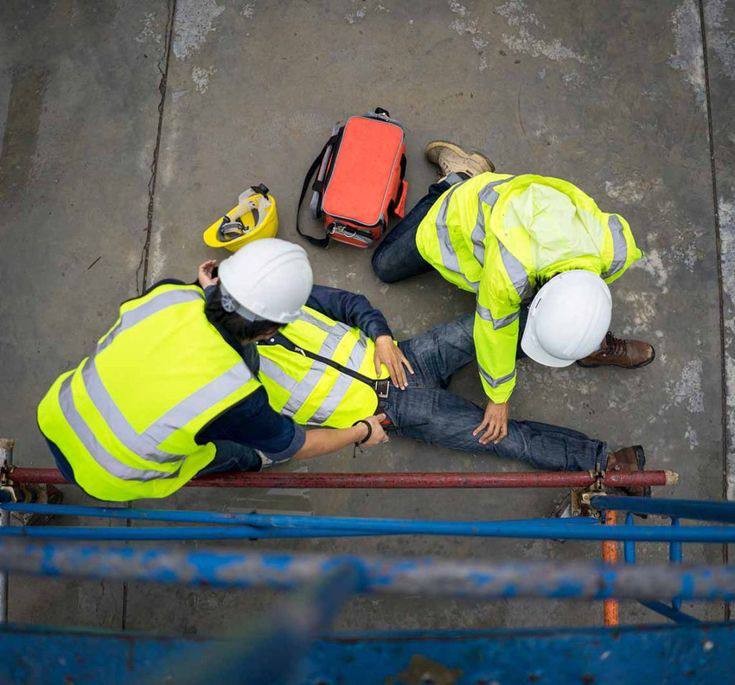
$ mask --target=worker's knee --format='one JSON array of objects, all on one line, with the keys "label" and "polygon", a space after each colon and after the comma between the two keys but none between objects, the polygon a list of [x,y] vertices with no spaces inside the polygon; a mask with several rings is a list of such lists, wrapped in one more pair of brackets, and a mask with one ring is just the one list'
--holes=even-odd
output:
[{"label": "worker's knee", "polygon": [[399,280],[396,276],[396,272],[384,255],[384,252],[379,249],[374,252],[371,260],[373,271],[380,280],[385,283],[393,283]]}]

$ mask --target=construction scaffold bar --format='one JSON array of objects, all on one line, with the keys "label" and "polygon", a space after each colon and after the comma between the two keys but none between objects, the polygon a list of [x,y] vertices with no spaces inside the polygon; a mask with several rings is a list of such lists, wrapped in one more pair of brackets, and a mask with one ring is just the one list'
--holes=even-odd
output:
[{"label": "construction scaffold bar", "polygon": [[656,599],[666,596],[687,600],[735,600],[735,567],[605,565],[600,563],[514,562],[507,563],[448,561],[429,558],[387,558],[350,555],[294,554],[283,552],[258,552],[163,549],[138,550],[125,547],[100,546],[87,544],[0,540],[0,566],[7,571],[41,575],[129,581],[150,581],[197,586],[241,588],[264,587],[283,590],[292,589],[321,578],[342,565],[353,567],[360,577],[358,592],[365,594],[418,594],[429,597],[468,597],[490,599],[518,597],[603,599],[614,598]]},{"label": "construction scaffold bar", "polygon": [[[564,519],[535,519],[492,521],[459,521],[364,518],[276,514],[251,514],[198,511],[177,511],[12,503],[0,503],[0,510],[14,512],[183,523],[209,524],[204,526],[133,527],[35,526],[9,527],[0,529],[0,538],[23,537],[89,540],[200,540],[341,537],[376,535],[416,535],[552,539],[609,541],[735,543],[735,526],[620,526],[602,525],[595,517],[576,517]],[[724,508],[735,507],[732,503],[719,503]]]},{"label": "construction scaffold bar", "polygon": [[[196,487],[278,488],[308,489],[333,488],[397,489],[514,488],[585,488],[595,485],[616,488],[675,485],[678,479],[677,474],[671,471],[659,470],[630,473],[616,473],[596,474],[592,472],[537,471],[527,472],[472,473],[454,472],[340,473],[254,472],[235,472],[202,476],[189,481],[185,486]],[[26,468],[16,467],[7,472],[7,477],[17,484],[63,484],[68,483],[57,469],[49,468]]]},{"label": "construction scaffold bar", "polygon": [[670,517],[735,524],[735,503],[722,501],[708,501],[677,499],[634,498],[622,496],[592,495],[590,503],[593,508],[602,511],[622,511]]}]

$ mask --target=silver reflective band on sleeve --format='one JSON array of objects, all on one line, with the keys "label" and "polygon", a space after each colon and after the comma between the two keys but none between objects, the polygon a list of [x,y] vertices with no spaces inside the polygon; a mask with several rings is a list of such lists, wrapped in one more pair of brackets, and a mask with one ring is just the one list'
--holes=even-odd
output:
[{"label": "silver reflective band on sleeve", "polygon": [[509,176],[508,178],[497,180],[490,183],[485,186],[480,190],[479,195],[480,200],[492,208],[495,204],[499,196],[498,192],[495,189],[496,187],[512,180],[515,176]]},{"label": "silver reflective band on sleeve", "polygon": [[507,273],[522,302],[532,294],[527,273],[520,261],[508,250],[500,240],[498,241],[501,257]]},{"label": "silver reflective band on sleeve", "polygon": [[460,269],[457,255],[451,242],[447,220],[448,207],[451,199],[456,189],[462,184],[460,183],[453,186],[448,192],[441,205],[436,221],[436,227],[442,263],[445,268],[460,275],[473,290],[477,291],[479,286],[479,282],[470,281]]},{"label": "silver reflective band on sleeve", "polygon": [[471,233],[471,237],[473,244],[473,253],[475,257],[480,264],[484,265],[484,258],[485,248],[484,243],[486,234],[485,230],[484,221],[483,203],[492,209],[494,206],[499,196],[498,192],[493,189],[497,186],[512,180],[514,176],[508,178],[492,182],[483,187],[479,192],[478,213],[476,223]]},{"label": "silver reflective band on sleeve", "polygon": [[615,274],[623,268],[627,260],[627,243],[625,238],[623,226],[617,216],[611,215],[608,221],[608,226],[611,232],[613,241],[613,258],[609,270],[600,276],[604,279],[609,278]]},{"label": "silver reflective band on sleeve", "polygon": [[506,316],[496,319],[493,317],[491,311],[478,303],[476,305],[476,312],[481,318],[490,322],[495,330],[502,328],[508,325],[519,318],[520,314],[520,310]]},{"label": "silver reflective band on sleeve", "polygon": [[515,370],[507,375],[497,378],[497,379],[493,377],[488,373],[481,367],[478,367],[480,373],[482,377],[491,387],[495,388],[502,384],[507,382],[513,379],[516,374]]},{"label": "silver reflective band on sleeve", "polygon": [[484,216],[482,207],[482,203],[478,203],[478,214],[476,222],[471,234],[471,239],[473,243],[473,253],[477,261],[482,265],[484,265],[484,260],[485,248],[484,243],[485,237]]},{"label": "silver reflective band on sleeve", "polygon": [[204,298],[202,293],[189,290],[175,290],[163,292],[137,307],[122,314],[118,322],[98,345],[96,351],[99,352],[107,347],[119,333],[132,327],[148,317],[161,311],[171,306]]},{"label": "silver reflective band on sleeve", "polygon": [[79,413],[74,403],[71,391],[71,375],[63,381],[59,391],[59,403],[63,414],[67,422],[85,448],[101,468],[116,477],[126,480],[146,481],[163,478],[170,478],[178,476],[178,471],[168,473],[152,470],[142,470],[129,467],[119,461],[106,450],[99,442],[89,427]]},{"label": "silver reflective band on sleeve", "polygon": [[443,266],[452,271],[459,273],[459,265],[457,256],[450,240],[449,231],[446,219],[448,211],[449,203],[458,185],[452,187],[449,191],[441,205],[436,221],[437,232],[439,240],[439,244]]}]

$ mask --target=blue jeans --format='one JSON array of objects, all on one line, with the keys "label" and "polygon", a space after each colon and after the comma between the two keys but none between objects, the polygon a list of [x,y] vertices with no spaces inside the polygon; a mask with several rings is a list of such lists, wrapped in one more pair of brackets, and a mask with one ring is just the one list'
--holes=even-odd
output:
[{"label": "blue jeans", "polygon": [[262,467],[261,459],[256,450],[235,442],[222,440],[218,440],[214,442],[216,449],[216,453],[214,459],[205,468],[198,472],[198,475],[229,472],[232,471],[260,471]]},{"label": "blue jeans", "polygon": [[569,429],[537,422],[509,420],[508,435],[497,444],[482,445],[471,433],[482,421],[485,409],[447,390],[452,374],[475,359],[473,336],[473,314],[468,314],[452,322],[440,325],[423,334],[398,344],[415,371],[406,390],[401,391],[391,387],[389,397],[381,402],[380,411],[385,412],[393,424],[397,435],[460,451],[490,454],[504,458],[519,460],[539,469],[548,470],[587,470],[606,467],[607,448],[605,443]]},{"label": "blue jeans", "polygon": [[416,245],[416,233],[419,225],[441,194],[461,179],[464,175],[457,174],[453,179],[450,175],[449,180],[442,180],[430,186],[428,192],[411,210],[383,239],[373,252],[372,263],[373,269],[380,280],[386,283],[392,283],[403,280],[412,276],[431,271],[433,267],[421,256]]}]

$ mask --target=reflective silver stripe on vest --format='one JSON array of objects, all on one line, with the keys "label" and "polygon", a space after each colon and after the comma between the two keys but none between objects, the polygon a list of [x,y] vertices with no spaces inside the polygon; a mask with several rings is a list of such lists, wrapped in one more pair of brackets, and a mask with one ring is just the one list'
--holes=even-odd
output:
[{"label": "reflective silver stripe on vest", "polygon": [[[326,421],[337,409],[345,397],[353,378],[344,373],[340,373],[338,378],[330,390],[327,397],[322,403],[319,408],[310,418],[310,422],[320,424]],[[359,371],[367,352],[367,344],[362,334],[351,352],[350,356],[346,363],[347,367],[355,371]]]},{"label": "reflective silver stripe on vest", "polygon": [[313,325],[330,334],[332,333],[335,324],[330,324],[319,319],[308,312],[302,309],[300,314],[300,318]]},{"label": "reflective silver stripe on vest", "polygon": [[627,260],[628,251],[623,226],[617,216],[611,215],[608,221],[608,226],[611,232],[613,240],[613,250],[614,248],[613,259],[610,268],[601,277],[605,279],[609,278],[619,271],[623,268]]},{"label": "reflective silver stripe on vest", "polygon": [[501,257],[507,273],[522,302],[533,294],[532,293],[527,273],[520,261],[508,250],[500,240],[498,241]]},{"label": "reflective silver stripe on vest", "polygon": [[477,314],[482,318],[492,323],[493,328],[496,330],[505,327],[520,317],[520,311],[517,311],[507,316],[496,319],[493,317],[491,311],[477,302],[476,309]]},{"label": "reflective silver stripe on vest", "polygon": [[170,306],[200,299],[204,299],[202,294],[192,290],[177,290],[163,292],[150,300],[131,310],[123,313],[118,322],[102,341],[97,345],[97,353],[106,348],[115,338],[121,332],[132,327],[148,317]]},{"label": "reflective silver stripe on vest", "polygon": [[169,453],[157,447],[177,431],[245,384],[253,377],[245,363],[240,362],[186,398],[140,434],[129,423],[105,387],[99,375],[94,358],[89,358],[82,369],[82,376],[87,393],[92,402],[118,440],[131,451],[141,457],[159,463],[167,463],[180,460],[186,455]]},{"label": "reflective silver stripe on vest", "polygon": [[492,209],[500,195],[493,189],[497,186],[512,180],[515,176],[511,176],[505,179],[494,181],[486,185],[479,191],[478,214],[476,223],[471,233],[471,237],[473,244],[473,254],[480,264],[484,264],[484,259],[485,247],[484,243],[486,235],[484,220],[483,203]]},{"label": "reflective silver stripe on vest", "polygon": [[[99,374],[95,355],[85,361],[81,371],[81,377],[89,398],[116,438],[129,450],[142,458],[159,463],[181,462],[186,455],[173,454],[160,449],[158,445],[213,406],[220,402],[252,379],[252,374],[244,363],[240,362],[186,398],[142,433],[138,433],[128,421],[106,388]],[[110,455],[93,434],[73,407],[73,400],[70,395],[66,401],[67,409],[79,419],[75,425],[67,418],[94,459],[104,468],[114,475],[131,480],[149,480],[153,478],[167,478],[177,475],[178,469],[173,474],[129,468]],[[199,292],[178,290],[162,293],[144,304],[122,315],[118,323],[98,347],[98,352],[108,346],[119,333],[162,311],[168,307],[204,298]],[[147,474],[139,478],[137,474]],[[119,473],[134,474],[126,476]]]},{"label": "reflective silver stripe on vest", "polygon": [[293,377],[285,373],[280,366],[268,357],[261,355],[260,360],[260,374],[276,382],[286,390],[290,392],[297,382]]},{"label": "reflective silver stripe on vest", "polygon": [[87,394],[95,407],[116,437],[127,448],[134,453],[142,457],[159,463],[163,463],[180,460],[182,456],[168,453],[157,449],[156,445],[150,436],[138,433],[128,422],[105,387],[99,375],[95,361],[93,357],[85,362],[81,374]]},{"label": "reflective silver stripe on vest", "polygon": [[458,258],[450,239],[449,230],[447,223],[447,214],[450,201],[455,191],[462,183],[458,183],[451,188],[443,201],[436,219],[436,227],[442,263],[445,268],[461,276],[465,281],[476,292],[479,286],[479,282],[470,281],[460,270]]},{"label": "reflective silver stripe on vest", "polygon": [[515,376],[516,372],[515,370],[507,375],[500,377],[496,379],[488,373],[481,367],[478,368],[482,377],[491,387],[495,388],[504,383],[510,380]]},{"label": "reflective silver stripe on vest", "polygon": [[171,478],[178,476],[178,471],[167,473],[151,470],[144,470],[132,468],[119,461],[104,448],[99,442],[76,408],[71,391],[71,384],[72,376],[68,376],[63,382],[59,391],[59,403],[65,419],[85,448],[99,465],[106,471],[114,476],[126,480],[146,481],[163,478]]},{"label": "reflective silver stripe on vest", "polygon": [[161,444],[173,434],[244,386],[252,380],[253,376],[246,364],[240,361],[201,388],[185,398],[145,430],[145,434],[150,437],[155,444]]},{"label": "reflective silver stripe on vest", "polygon": [[[307,400],[325,373],[325,366],[313,360],[310,369],[301,381],[297,381],[283,370],[279,365],[265,356],[261,356],[261,371],[267,377],[276,382],[289,392],[289,397],[282,411],[287,414],[292,416],[297,413]],[[353,379],[345,373],[339,373],[338,379],[329,391],[327,396],[308,421],[312,423],[324,423],[337,408],[343,399]],[[345,366],[357,371],[361,368],[367,353],[367,341],[361,336],[356,343]],[[323,342],[318,354],[327,357],[326,348],[335,348],[344,335],[333,337],[338,338],[336,344],[328,339]],[[348,333],[350,329],[343,324],[339,324],[334,327]]]}]

